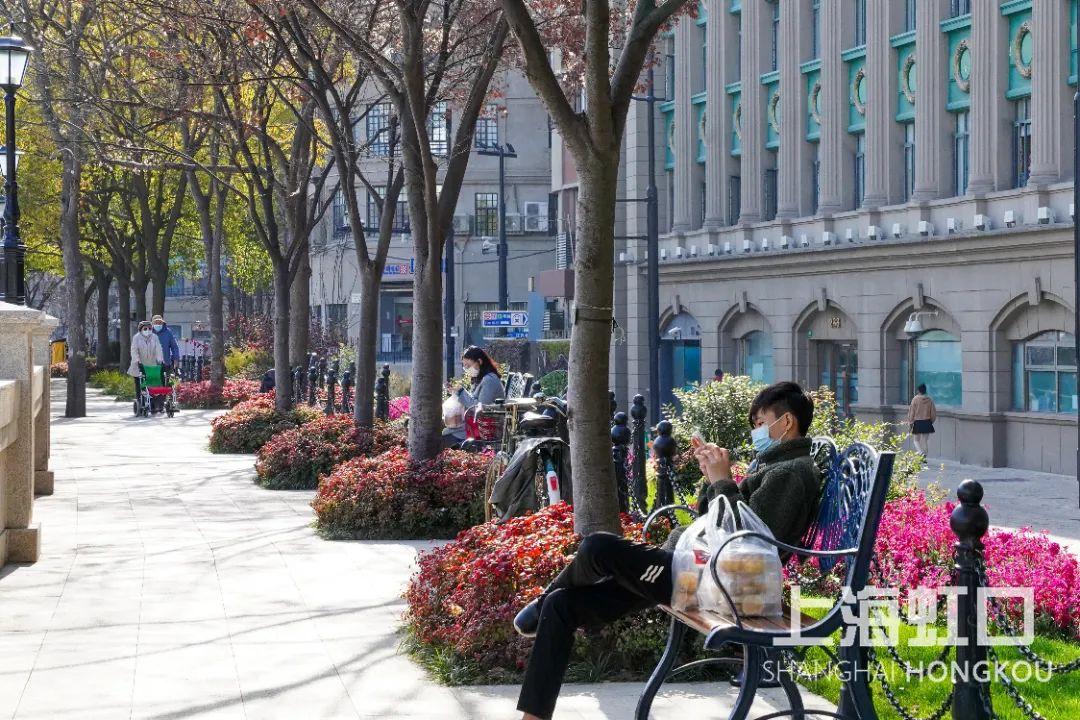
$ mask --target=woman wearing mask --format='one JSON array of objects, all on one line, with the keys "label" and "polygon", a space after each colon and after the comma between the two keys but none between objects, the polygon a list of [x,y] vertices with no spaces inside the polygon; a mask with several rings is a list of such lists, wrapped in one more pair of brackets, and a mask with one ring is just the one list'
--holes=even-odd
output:
[{"label": "woman wearing mask", "polygon": [[466,376],[471,382],[470,389],[461,388],[457,391],[458,398],[465,410],[469,410],[478,404],[489,405],[504,398],[504,389],[498,367],[484,350],[475,346],[470,346],[464,352],[462,358],[462,365]]},{"label": "woman wearing mask", "polygon": [[142,373],[140,366],[154,366],[163,364],[163,355],[161,343],[153,334],[152,325],[149,321],[141,321],[137,332],[132,340],[130,355],[131,359],[128,374],[134,378],[136,395],[140,392],[140,380]]}]

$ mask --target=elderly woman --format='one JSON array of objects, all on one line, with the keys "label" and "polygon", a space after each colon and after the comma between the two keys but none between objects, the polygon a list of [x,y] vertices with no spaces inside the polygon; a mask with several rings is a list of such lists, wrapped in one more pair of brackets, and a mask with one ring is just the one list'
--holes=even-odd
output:
[{"label": "elderly woman", "polygon": [[162,346],[159,340],[153,333],[151,321],[141,321],[137,332],[132,340],[130,355],[131,359],[128,374],[134,378],[136,396],[140,391],[140,385],[142,374],[141,366],[158,366],[163,364],[163,355]]}]

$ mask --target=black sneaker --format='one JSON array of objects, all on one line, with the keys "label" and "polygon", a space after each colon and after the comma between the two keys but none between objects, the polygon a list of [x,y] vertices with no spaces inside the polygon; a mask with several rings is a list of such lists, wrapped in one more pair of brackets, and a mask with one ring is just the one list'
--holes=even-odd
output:
[{"label": "black sneaker", "polygon": [[540,619],[542,596],[527,604],[515,617],[513,621],[514,628],[522,637],[532,638],[536,636],[537,631]]}]

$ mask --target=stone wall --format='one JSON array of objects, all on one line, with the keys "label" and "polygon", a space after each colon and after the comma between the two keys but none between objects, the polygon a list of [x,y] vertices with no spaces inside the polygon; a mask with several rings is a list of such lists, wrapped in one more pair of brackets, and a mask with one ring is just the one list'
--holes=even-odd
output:
[{"label": "stone wall", "polygon": [[50,441],[49,338],[58,321],[40,311],[0,302],[0,567],[9,562],[36,562],[40,546],[39,529],[33,523],[33,502],[35,495],[52,493],[53,479],[48,467]]}]

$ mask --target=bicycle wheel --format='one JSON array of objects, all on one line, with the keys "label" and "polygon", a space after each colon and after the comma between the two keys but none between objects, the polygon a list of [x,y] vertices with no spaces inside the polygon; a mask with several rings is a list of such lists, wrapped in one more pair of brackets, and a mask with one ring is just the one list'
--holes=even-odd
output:
[{"label": "bicycle wheel", "polygon": [[486,522],[492,520],[492,507],[489,501],[495,483],[502,475],[505,471],[509,463],[510,458],[506,453],[499,451],[493,457],[487,468],[485,479],[485,483],[484,492],[482,500],[484,507],[484,518]]}]

